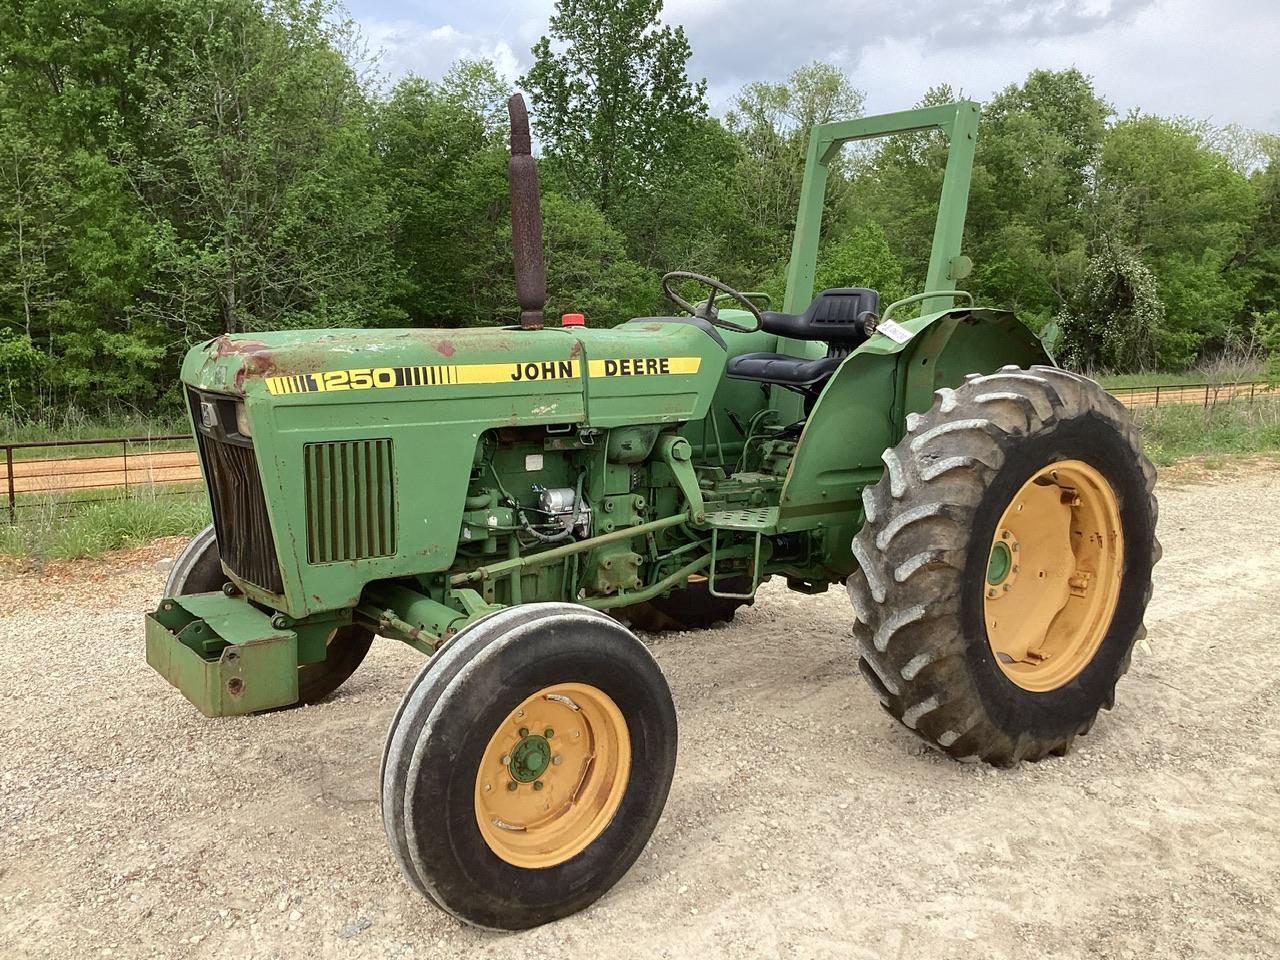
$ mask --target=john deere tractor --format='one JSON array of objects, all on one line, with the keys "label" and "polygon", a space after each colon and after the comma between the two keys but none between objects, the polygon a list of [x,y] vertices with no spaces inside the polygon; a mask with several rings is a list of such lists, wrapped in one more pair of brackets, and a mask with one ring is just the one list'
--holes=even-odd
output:
[{"label": "john deere tractor", "polygon": [[[408,882],[447,912],[487,928],[521,929],[565,916],[601,897],[634,863],[658,822],[673,776],[678,735],[671,694],[658,664],[628,626],[697,628],[732,617],[770,576],[807,595],[844,583],[852,600],[859,669],[886,710],[927,743],[952,757],[1004,766],[1064,753],[1112,699],[1142,628],[1156,559],[1154,473],[1125,410],[1092,381],[1056,367],[1041,342],[1009,312],[980,306],[956,287],[972,266],[960,251],[979,110],[969,101],[813,128],[784,302],[776,313],[766,299],[687,272],[662,279],[675,315],[634,319],[611,328],[585,327],[575,315],[547,324],[537,183],[523,101],[513,96],[510,178],[520,324],[466,329],[333,330],[223,336],[192,349],[181,371],[215,523],[178,557],[164,599],[146,621],[147,661],[210,718],[317,702],[353,675],[376,635],[409,645],[427,658],[395,714],[382,755],[381,802],[387,837]],[[827,165],[845,142],[909,131],[938,131],[949,149],[925,291],[884,307],[876,290],[852,287],[812,292]]]}]

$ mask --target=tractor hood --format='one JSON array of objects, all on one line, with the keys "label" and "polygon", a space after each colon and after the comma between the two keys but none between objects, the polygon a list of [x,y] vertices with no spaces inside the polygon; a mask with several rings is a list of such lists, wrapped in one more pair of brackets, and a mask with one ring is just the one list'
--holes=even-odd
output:
[{"label": "tractor hood", "polygon": [[385,401],[477,401],[487,409],[467,411],[467,417],[499,423],[586,422],[605,427],[625,422],[676,422],[703,417],[726,362],[724,343],[701,327],[667,317],[632,321],[610,330],[559,326],[536,331],[506,327],[435,329],[295,331],[221,336],[192,349],[184,362],[181,379],[194,390],[245,397],[252,415],[288,407]]},{"label": "tractor hood", "polygon": [[[429,368],[451,368],[459,365],[570,360],[581,351],[580,341],[567,330],[523,331],[517,328],[468,328],[451,330],[429,329],[376,330],[364,329],[309,330],[220,336],[190,351],[183,366],[183,381],[200,389],[242,395],[338,392],[344,389],[362,389],[363,377],[356,376],[357,387],[351,387],[351,372],[428,367],[428,382],[435,371],[448,378],[449,370],[433,371]],[[378,379],[378,388],[387,382],[385,373]],[[416,372],[408,377],[416,385]],[[403,374],[392,374],[401,381]]]}]

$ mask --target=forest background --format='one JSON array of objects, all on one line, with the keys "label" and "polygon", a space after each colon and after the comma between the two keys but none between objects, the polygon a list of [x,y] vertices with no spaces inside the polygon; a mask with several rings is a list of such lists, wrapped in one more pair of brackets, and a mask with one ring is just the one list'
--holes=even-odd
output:
[{"label": "forest background", "polygon": [[[458,61],[438,83],[412,75],[388,84],[351,19],[330,0],[13,0],[0,15],[0,422],[16,425],[76,411],[91,418],[177,411],[176,367],[188,346],[224,332],[342,326],[459,326],[505,322],[515,317],[505,170],[507,85],[487,61]],[[1181,117],[1118,114],[1081,71],[1036,70],[984,102],[964,248],[976,266],[966,285],[984,302],[1011,307],[1035,330],[1053,330],[1061,360],[1090,372],[1179,371],[1213,362],[1257,364],[1280,357],[1280,136]],[[720,117],[708,110],[705,82],[689,76],[690,45],[683,30],[661,20],[662,0],[560,0],[519,86],[530,95],[541,162],[550,312],[582,311],[593,326],[664,312],[657,280],[668,269],[689,269],[780,300],[810,125],[862,115],[866,98],[854,78],[826,63],[798,64],[786,81],[749,83]],[[844,152],[830,179],[816,288],[862,284],[881,290],[884,303],[922,289],[945,148],[936,136],[919,133]],[[921,89],[920,105],[956,100],[964,89]]]}]

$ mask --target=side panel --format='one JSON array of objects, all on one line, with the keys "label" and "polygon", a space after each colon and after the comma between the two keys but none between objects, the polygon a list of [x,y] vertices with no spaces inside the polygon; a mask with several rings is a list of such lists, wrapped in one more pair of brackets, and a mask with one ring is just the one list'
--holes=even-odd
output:
[{"label": "side panel", "polygon": [[[454,563],[471,469],[480,436],[496,427],[587,424],[602,429],[639,423],[676,424],[705,417],[724,370],[726,350],[704,332],[689,325],[657,322],[611,330],[550,329],[530,334],[499,329],[467,331],[350,331],[310,340],[270,333],[255,341],[220,340],[192,351],[184,365],[183,380],[197,389],[243,395],[284,586],[283,597],[271,600],[294,617],[354,605],[367,582],[449,569]],[[551,456],[532,455],[521,460],[529,484],[559,485]],[[328,374],[337,372],[343,386],[330,387]]]},{"label": "side panel", "polygon": [[955,309],[901,323],[914,335],[906,344],[899,344],[882,335],[875,336],[846,359],[820,396],[804,428],[780,498],[779,530],[792,531],[822,529],[828,531],[826,561],[831,579],[843,578],[854,569],[849,543],[862,521],[861,490],[879,479],[883,470],[881,454],[904,436],[906,415],[929,409],[936,389],[960,384],[968,373],[990,373],[1007,364],[1026,365],[1052,362],[1035,336],[1008,311]]}]

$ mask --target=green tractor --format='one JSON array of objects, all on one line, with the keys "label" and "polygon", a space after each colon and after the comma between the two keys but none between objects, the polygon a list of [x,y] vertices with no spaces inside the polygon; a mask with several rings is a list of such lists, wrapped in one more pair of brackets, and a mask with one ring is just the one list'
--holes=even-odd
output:
[{"label": "green tractor", "polygon": [[[655,660],[628,626],[696,628],[732,617],[770,576],[805,594],[844,583],[852,601],[860,670],[888,713],[943,754],[1005,766],[1063,753],[1112,700],[1143,627],[1156,557],[1154,471],[1123,408],[1092,381],[1056,367],[1041,342],[1009,312],[977,306],[957,286],[972,265],[960,252],[979,109],[969,101],[813,128],[783,310],[703,276],[669,273],[662,286],[682,315],[634,319],[610,329],[587,328],[573,314],[547,325],[537,182],[523,100],[512,97],[511,192],[520,325],[461,329],[337,330],[222,336],[190,351],[181,371],[215,523],[177,558],[164,600],[146,619],[147,661],[210,718],[317,702],[355,671],[376,635],[405,643],[429,657],[395,713],[382,756],[381,803],[388,841],[409,883],[447,912],[485,928],[522,929],[572,914],[602,896],[637,859],[660,818],[675,769],[677,730],[671,692]],[[812,290],[827,164],[847,141],[923,129],[939,131],[950,145],[925,292],[882,309],[873,289]],[[700,303],[684,299],[691,282],[708,289]]]}]

